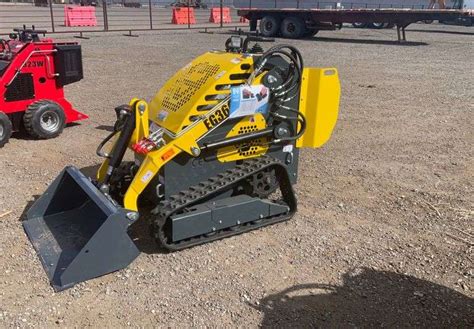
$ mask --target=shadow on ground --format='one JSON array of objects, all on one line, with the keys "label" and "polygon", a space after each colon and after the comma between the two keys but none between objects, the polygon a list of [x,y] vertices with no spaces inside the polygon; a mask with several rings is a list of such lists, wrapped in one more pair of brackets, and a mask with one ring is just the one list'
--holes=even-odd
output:
[{"label": "shadow on ground", "polygon": [[430,30],[412,29],[407,29],[406,32],[412,32],[431,33],[449,34],[460,35],[469,35],[474,36],[474,32],[455,31],[441,30]]},{"label": "shadow on ground", "polygon": [[346,273],[343,278],[343,286],[335,286],[320,284],[297,285],[274,295],[270,295],[261,300],[259,306],[252,306],[265,314],[261,326],[265,328],[309,327],[391,327],[458,328],[474,328],[474,300],[454,290],[437,284],[410,276],[391,272],[363,268]]},{"label": "shadow on ground", "polygon": [[[381,45],[406,46],[426,46],[430,44],[423,42],[408,41],[400,42],[396,40],[384,40],[364,39],[342,38],[326,37],[317,36],[299,39],[299,41],[327,42],[344,43],[366,44]],[[216,32],[216,34],[238,35],[240,33],[237,31],[227,31],[223,32]],[[252,32],[241,32],[240,36],[241,35],[245,36],[248,35],[256,35]],[[279,39],[275,39],[269,43],[271,45],[281,42]],[[262,45],[266,49],[270,47],[265,46],[266,42]]]},{"label": "shadow on ground", "polygon": [[114,127],[109,125],[99,125],[94,129],[103,130],[108,132],[112,132],[114,131]]},{"label": "shadow on ground", "polygon": [[[11,138],[23,140],[35,140],[35,138],[31,136],[25,131],[24,127],[21,127],[19,131],[17,131],[13,132]],[[69,129],[81,126],[81,123],[76,122],[72,122],[72,123],[67,124],[64,129]]]},{"label": "shadow on ground", "polygon": [[303,40],[313,40],[319,42],[326,42],[347,43],[366,44],[379,45],[383,45],[406,46],[426,46],[430,44],[424,42],[420,42],[408,41],[400,42],[396,40],[384,40],[362,39],[341,38],[327,37],[322,37],[316,36],[316,37],[305,39]]}]

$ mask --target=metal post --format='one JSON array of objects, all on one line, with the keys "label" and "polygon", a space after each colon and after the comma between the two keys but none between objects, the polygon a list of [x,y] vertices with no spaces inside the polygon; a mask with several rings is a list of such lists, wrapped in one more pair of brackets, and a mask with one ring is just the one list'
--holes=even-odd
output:
[{"label": "metal post", "polygon": [[187,15],[188,29],[190,29],[190,0],[187,0]]},{"label": "metal post", "polygon": [[277,8],[277,0],[275,0],[274,3],[274,7]]},{"label": "metal post", "polygon": [[103,6],[103,13],[104,27],[104,31],[108,31],[108,19],[107,4],[107,0],[103,0],[102,2]]},{"label": "metal post", "polygon": [[223,25],[223,0],[220,0],[220,26],[222,29]]},{"label": "metal post", "polygon": [[152,4],[151,0],[149,0],[149,16],[150,30],[153,30],[153,26],[152,11]]},{"label": "metal post", "polygon": [[297,8],[299,9],[300,2],[301,1],[297,0]]},{"label": "metal post", "polygon": [[49,0],[50,17],[51,19],[52,31],[54,34],[55,30],[54,18],[53,11],[52,0]]},{"label": "metal post", "polygon": [[253,8],[252,7],[252,0],[249,0],[249,9]]}]

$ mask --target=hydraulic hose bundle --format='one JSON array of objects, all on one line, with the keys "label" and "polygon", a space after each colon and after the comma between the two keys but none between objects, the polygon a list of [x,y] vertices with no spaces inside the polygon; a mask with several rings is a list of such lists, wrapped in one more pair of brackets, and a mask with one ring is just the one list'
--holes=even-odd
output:
[{"label": "hydraulic hose bundle", "polygon": [[[258,75],[263,72],[269,59],[276,55],[283,57],[289,62],[289,67],[282,83],[275,87],[269,87],[272,96],[272,100],[276,107],[275,111],[270,112],[273,118],[283,121],[299,122],[299,130],[292,136],[279,138],[273,142],[277,143],[284,141],[292,141],[296,140],[302,136],[306,128],[306,120],[303,114],[297,110],[286,105],[290,101],[297,97],[299,92],[301,81],[303,65],[303,61],[301,53],[294,47],[290,45],[283,44],[272,47],[262,55],[256,65],[256,69],[249,78],[250,82]],[[279,108],[295,114],[294,116],[283,115],[277,112]]]}]

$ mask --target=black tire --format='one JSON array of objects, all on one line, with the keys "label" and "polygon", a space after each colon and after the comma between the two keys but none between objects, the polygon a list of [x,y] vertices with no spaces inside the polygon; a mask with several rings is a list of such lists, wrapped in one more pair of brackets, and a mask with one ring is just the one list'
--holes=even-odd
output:
[{"label": "black tire", "polygon": [[283,20],[283,21],[281,25],[281,34],[284,38],[297,39],[303,36],[306,31],[305,23],[304,22],[301,18],[297,17],[288,17]]},{"label": "black tire", "polygon": [[356,22],[351,24],[354,26],[352,27],[359,28],[364,28],[368,25],[366,23]]},{"label": "black tire", "polygon": [[370,28],[375,29],[383,29],[385,27],[385,23],[379,23],[374,22],[370,23]]},{"label": "black tire", "polygon": [[28,134],[35,138],[42,139],[48,139],[56,137],[61,134],[65,126],[66,117],[63,110],[57,103],[47,100],[41,100],[31,104],[28,108],[23,117],[23,123]]},{"label": "black tire", "polygon": [[12,133],[12,124],[9,118],[5,113],[1,112],[0,113],[0,148],[4,146],[8,142],[10,137]]},{"label": "black tire", "polygon": [[259,27],[260,31],[260,34],[265,37],[274,37],[278,35],[279,34],[280,26],[280,20],[277,16],[270,15],[263,17],[260,21]]}]

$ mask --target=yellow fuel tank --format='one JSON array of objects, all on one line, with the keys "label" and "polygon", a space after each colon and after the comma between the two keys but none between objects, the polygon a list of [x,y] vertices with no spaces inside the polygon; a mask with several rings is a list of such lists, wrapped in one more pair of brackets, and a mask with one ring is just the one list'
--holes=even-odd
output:
[{"label": "yellow fuel tank", "polygon": [[229,95],[231,86],[240,85],[246,81],[253,69],[253,57],[244,55],[217,51],[204,53],[184,67],[169,79],[149,104],[149,115],[150,119],[174,134],[178,134],[182,129],[189,125],[200,116],[204,114]]}]

